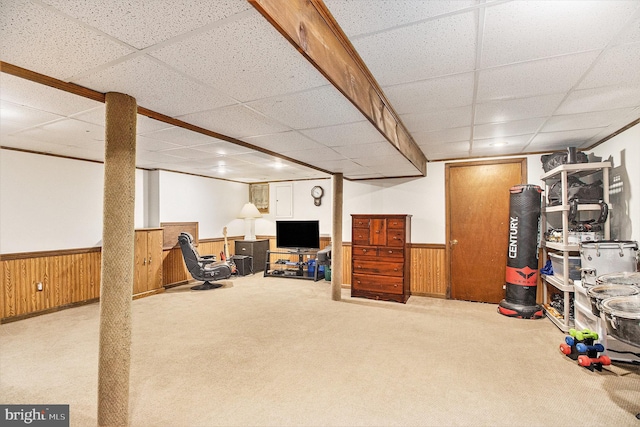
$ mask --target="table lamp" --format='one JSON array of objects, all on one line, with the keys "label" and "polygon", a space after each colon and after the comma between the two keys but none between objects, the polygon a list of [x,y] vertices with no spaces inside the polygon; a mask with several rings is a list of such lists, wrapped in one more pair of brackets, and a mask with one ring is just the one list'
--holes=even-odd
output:
[{"label": "table lamp", "polygon": [[239,218],[243,218],[245,221],[245,233],[244,240],[256,240],[255,231],[255,218],[261,217],[261,214],[257,208],[253,203],[246,203],[243,207],[239,215]]}]

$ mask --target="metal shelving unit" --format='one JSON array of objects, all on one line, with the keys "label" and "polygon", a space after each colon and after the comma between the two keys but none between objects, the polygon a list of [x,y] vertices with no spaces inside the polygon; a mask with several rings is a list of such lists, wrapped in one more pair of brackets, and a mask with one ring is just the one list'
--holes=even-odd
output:
[{"label": "metal shelving unit", "polygon": [[[555,206],[543,206],[541,222],[546,230],[547,224],[547,215],[552,214],[560,214],[562,222],[562,242],[544,242],[544,231],[542,240],[543,254],[545,260],[549,251],[561,253],[563,257],[563,266],[562,279],[555,276],[541,275],[544,283],[543,294],[545,314],[557,327],[566,332],[574,326],[570,318],[571,307],[571,295],[574,291],[573,281],[569,277],[569,254],[580,250],[580,244],[569,244],[569,213],[570,209],[568,197],[568,176],[584,177],[598,173],[602,173],[603,193],[603,202],[609,206],[609,171],[611,167],[611,162],[596,162],[592,163],[566,164],[561,165],[542,175],[541,180],[545,183],[546,189],[545,193],[548,194],[550,187],[557,182],[561,182],[561,190],[562,204]],[[563,293],[564,303],[562,313],[555,313],[555,309],[551,310],[547,304],[549,298],[547,285],[552,286]],[[577,212],[594,211],[600,211],[600,204],[580,204]],[[608,217],[603,227],[605,241],[610,239],[610,222]]]}]

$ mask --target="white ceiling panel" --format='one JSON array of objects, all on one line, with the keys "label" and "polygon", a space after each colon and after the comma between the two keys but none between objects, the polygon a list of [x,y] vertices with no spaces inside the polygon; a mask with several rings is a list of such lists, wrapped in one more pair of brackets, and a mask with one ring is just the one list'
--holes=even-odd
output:
[{"label": "white ceiling panel", "polygon": [[475,123],[477,124],[507,121],[551,116],[558,107],[565,96],[564,93],[512,99],[508,99],[484,102],[476,104],[475,113]]},{"label": "white ceiling panel", "polygon": [[64,80],[92,68],[133,52],[133,49],[121,43],[90,30],[72,19],[33,4],[27,0],[2,0],[2,18],[0,26],[0,52],[2,52],[2,60],[49,76]]},{"label": "white ceiling panel", "polygon": [[43,0],[43,2],[89,25],[138,49],[142,49],[164,41],[181,34],[190,32],[211,23],[251,8],[248,2],[236,0],[163,0],[132,2],[128,0],[117,0],[86,2],[62,0]]},{"label": "white ceiling panel", "polygon": [[483,124],[474,126],[474,140],[479,139],[496,138],[519,135],[532,134],[538,130],[541,125],[545,122],[545,118],[534,118],[528,119],[507,122]]},{"label": "white ceiling panel", "polygon": [[447,16],[442,18],[395,29],[361,38],[353,42],[355,47],[378,81],[382,86],[410,82],[445,75],[470,71],[474,70],[477,26],[477,10],[457,15]]},{"label": "white ceiling panel", "polygon": [[359,144],[355,144],[344,146],[333,147],[334,150],[343,156],[349,159],[372,157],[373,156],[379,157],[380,156],[394,156],[396,153],[396,148],[392,146],[385,141],[375,143]]},{"label": "white ceiling panel", "polygon": [[141,135],[137,135],[136,142],[136,150],[155,151],[155,152],[164,150],[173,149],[181,147],[179,145],[157,139],[147,137]]},{"label": "white ceiling panel", "polygon": [[634,1],[592,1],[584,2],[556,0],[552,1],[514,1],[487,7],[485,17],[485,29],[483,37],[482,64],[483,68],[596,49],[603,49],[612,37],[616,35],[620,27],[637,8],[638,4]]},{"label": "white ceiling panel", "polygon": [[[82,86],[91,87],[101,92],[116,92],[125,93],[135,98],[138,105],[173,117],[234,104],[234,100],[224,95],[219,91],[186,77],[181,74],[146,56],[139,56],[94,73],[73,82]],[[172,97],[165,96],[169,92],[175,93]],[[142,80],[137,76],[146,76]]]},{"label": "white ceiling panel", "polygon": [[208,144],[219,141],[218,140],[209,136],[187,130],[186,129],[174,126],[169,128],[158,130],[159,131],[145,133],[144,136],[155,139],[157,139],[177,145],[185,147],[189,147]]},{"label": "white ceiling panel", "polygon": [[244,102],[303,90],[328,84],[327,80],[286,41],[256,10],[249,14],[244,14],[244,19],[239,19],[205,33],[167,46],[150,54],[177,69],[227,93],[236,99]]},{"label": "white ceiling panel", "polygon": [[314,128],[362,121],[363,116],[350,101],[346,100],[334,86],[327,86],[286,96],[276,97],[249,103],[250,107],[294,129]]},{"label": "white ceiling panel", "polygon": [[278,122],[243,105],[234,105],[213,110],[190,114],[179,117],[183,121],[208,129],[214,130],[219,133],[236,138],[248,136],[275,133],[288,130],[290,129]]},{"label": "white ceiling panel", "polygon": [[373,142],[384,141],[383,135],[367,121],[361,121],[361,122],[307,129],[300,129],[301,133],[326,146],[332,147],[335,146],[347,146],[353,144],[359,144]]},{"label": "white ceiling panel", "polygon": [[539,130],[542,132],[550,132],[570,130],[575,130],[593,127],[605,127],[610,125],[616,121],[619,117],[628,115],[634,110],[633,109],[620,109],[604,111],[581,113],[583,114],[556,115],[548,119],[542,129]]},{"label": "white ceiling panel", "polygon": [[629,85],[640,86],[640,42],[632,44],[622,45],[613,47],[607,51],[579,85],[577,89],[586,89],[605,86],[618,85]]},{"label": "white ceiling panel", "polygon": [[[372,33],[390,29],[400,26],[404,26],[455,11],[475,6],[476,2],[472,0],[441,0],[433,2],[429,2],[422,0],[367,0],[367,9],[363,5],[362,0],[324,0],[327,6],[339,23],[344,32],[353,40],[357,39],[359,35]],[[368,8],[375,8],[375,13],[371,13]]]},{"label": "white ceiling panel", "polygon": [[532,140],[531,144],[528,148],[535,151],[554,150],[563,147],[570,147],[572,146],[582,148],[584,147],[587,141],[599,132],[599,128],[590,128],[584,129],[556,132],[542,133],[537,134]]},{"label": "white ceiling panel", "polygon": [[384,87],[385,93],[398,114],[410,113],[417,110],[427,112],[445,110],[473,104],[474,74],[470,72],[461,74]]},{"label": "white ceiling panel", "polygon": [[0,116],[2,119],[2,123],[3,131],[6,131],[5,126],[11,126],[15,131],[45,123],[62,119],[64,116],[20,105],[7,101],[0,100]]},{"label": "white ceiling panel", "polygon": [[492,100],[537,96],[558,93],[566,93],[576,85],[581,77],[588,69],[598,54],[597,50],[583,53],[550,58],[527,62],[506,66],[488,69],[480,71],[478,87],[478,102],[484,102]]},{"label": "white ceiling panel", "polygon": [[450,128],[455,128],[464,126],[472,123],[472,106],[462,107],[449,110],[444,110],[428,113],[406,114],[400,116],[410,132],[427,132]]},{"label": "white ceiling panel", "polygon": [[289,131],[280,133],[245,138],[244,140],[250,144],[275,152],[295,151],[322,148],[322,145],[313,140],[301,135],[295,131]]},{"label": "white ceiling panel", "polygon": [[445,143],[454,142],[469,141],[471,137],[471,129],[470,125],[465,127],[453,128],[430,132],[413,132],[414,139],[420,146],[427,145],[437,145]]},{"label": "white ceiling panel", "polygon": [[[0,93],[2,101],[8,101],[18,105],[22,105],[37,110],[41,110],[61,116],[68,116],[91,109],[105,106],[101,102],[95,101],[66,92],[58,90],[48,86],[32,82],[28,80],[4,73],[0,73]],[[4,55],[2,55],[2,59],[4,62]]]},{"label": "white ceiling panel", "polygon": [[640,105],[640,86],[628,85],[624,85],[612,86],[581,90],[577,90],[570,93],[555,112],[557,115],[584,113],[622,108],[632,108]]}]

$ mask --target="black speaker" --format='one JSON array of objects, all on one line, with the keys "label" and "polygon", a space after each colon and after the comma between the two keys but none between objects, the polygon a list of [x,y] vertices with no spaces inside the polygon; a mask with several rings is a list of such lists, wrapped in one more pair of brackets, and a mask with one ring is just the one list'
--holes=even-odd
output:
[{"label": "black speaker", "polygon": [[236,266],[239,276],[244,276],[253,273],[253,259],[251,256],[241,255],[235,255],[230,258]]}]

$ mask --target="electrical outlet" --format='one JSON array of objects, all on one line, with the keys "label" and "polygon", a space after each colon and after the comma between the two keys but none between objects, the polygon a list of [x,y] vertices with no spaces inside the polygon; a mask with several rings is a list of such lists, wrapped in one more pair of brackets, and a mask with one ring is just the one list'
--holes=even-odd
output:
[{"label": "electrical outlet", "polygon": [[42,282],[38,282],[37,284],[36,282],[37,291],[43,291],[43,284]]}]

